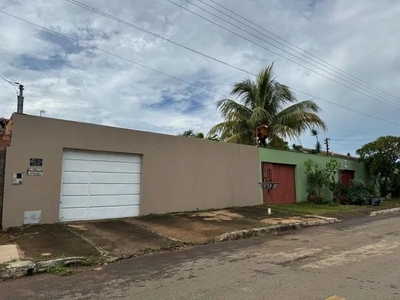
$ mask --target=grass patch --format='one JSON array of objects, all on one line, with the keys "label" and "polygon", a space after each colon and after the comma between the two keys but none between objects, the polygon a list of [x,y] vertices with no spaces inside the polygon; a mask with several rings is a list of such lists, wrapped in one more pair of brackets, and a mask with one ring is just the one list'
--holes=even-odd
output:
[{"label": "grass patch", "polygon": [[69,275],[73,272],[72,268],[67,267],[61,264],[56,264],[58,265],[53,265],[48,267],[46,270],[47,273],[50,273],[63,276]]},{"label": "grass patch", "polygon": [[326,205],[316,204],[305,202],[301,202],[299,203],[292,204],[272,205],[272,209],[277,211],[289,213],[305,214],[312,215],[327,215],[337,213],[341,213],[350,211],[361,207],[354,205]]},{"label": "grass patch", "polygon": [[399,207],[400,205],[400,199],[398,198],[396,199],[386,199],[382,201],[381,202],[381,206],[382,206]]},{"label": "grass patch", "polygon": [[94,265],[98,263],[98,261],[93,257],[88,257],[79,264],[77,265],[82,266],[86,266],[86,267]]}]

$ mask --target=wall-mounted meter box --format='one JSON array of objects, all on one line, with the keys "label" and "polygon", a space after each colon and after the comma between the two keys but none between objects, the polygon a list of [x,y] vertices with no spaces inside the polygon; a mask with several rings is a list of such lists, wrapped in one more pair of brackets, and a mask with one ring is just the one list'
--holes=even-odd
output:
[{"label": "wall-mounted meter box", "polygon": [[14,173],[13,176],[13,184],[15,185],[19,185],[23,184],[23,173]]}]

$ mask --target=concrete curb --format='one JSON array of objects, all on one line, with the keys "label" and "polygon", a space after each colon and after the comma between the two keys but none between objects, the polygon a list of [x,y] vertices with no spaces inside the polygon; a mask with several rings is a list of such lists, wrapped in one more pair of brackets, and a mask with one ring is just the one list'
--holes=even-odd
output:
[{"label": "concrete curb", "polygon": [[342,222],[336,218],[325,218],[321,220],[294,223],[290,224],[272,226],[259,228],[254,228],[247,230],[236,231],[223,234],[219,236],[215,239],[215,242],[221,242],[246,238],[255,237],[263,235],[292,230],[295,230],[309,227],[318,226],[337,223]]},{"label": "concrete curb", "polygon": [[394,208],[382,210],[371,212],[370,215],[371,217],[379,215],[391,214],[392,213],[400,212],[400,207],[396,207],[398,208]]},{"label": "concrete curb", "polygon": [[8,279],[21,277],[45,272],[50,267],[58,265],[69,266],[74,264],[78,264],[83,263],[84,257],[68,257],[66,258],[62,258],[44,261],[40,261],[35,263],[31,261],[27,260],[18,261],[9,263],[3,270],[0,270],[0,279]]}]

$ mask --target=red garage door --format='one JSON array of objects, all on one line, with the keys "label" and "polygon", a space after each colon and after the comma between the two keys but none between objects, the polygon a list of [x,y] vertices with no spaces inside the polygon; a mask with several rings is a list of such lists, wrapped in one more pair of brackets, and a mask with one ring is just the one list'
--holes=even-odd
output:
[{"label": "red garage door", "polygon": [[[291,165],[270,163],[262,163],[263,175],[263,181],[271,181],[279,183],[278,187],[270,192],[270,202],[275,204],[284,203],[296,203],[295,180],[295,166]],[[263,199],[264,203],[267,203],[267,191],[265,190],[263,194]]]}]

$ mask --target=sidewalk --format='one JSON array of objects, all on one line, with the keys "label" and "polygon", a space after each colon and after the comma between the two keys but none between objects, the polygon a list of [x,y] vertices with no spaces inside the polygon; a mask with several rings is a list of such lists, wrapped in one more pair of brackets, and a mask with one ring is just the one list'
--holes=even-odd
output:
[{"label": "sidewalk", "polygon": [[[287,211],[287,205],[282,210],[279,205],[272,208],[273,214],[268,216],[265,206],[254,206],[208,211],[143,216],[143,217],[112,220],[29,226],[10,229],[4,233],[0,233],[0,255],[2,259],[0,270],[6,261],[27,260],[35,262],[61,258],[76,257],[89,258],[98,263],[104,263],[134,256],[145,255],[155,252],[199,244],[203,244],[253,236],[274,232],[332,223],[339,221],[334,217],[347,215],[352,217],[363,216],[376,208],[358,208],[336,214],[328,214],[330,218],[320,216],[306,215]],[[19,257],[12,257],[17,252]],[[289,209],[300,209],[295,206]],[[9,245],[5,247],[1,245]]]},{"label": "sidewalk", "polygon": [[74,256],[95,257],[105,260],[114,260],[185,245],[204,244],[216,241],[219,236],[231,232],[287,224],[292,224],[320,220],[318,217],[305,217],[285,213],[275,212],[269,216],[263,206],[255,207],[235,208],[213,211],[143,216],[145,217],[85,222],[76,222],[68,224],[51,224],[13,228],[0,235],[0,244],[16,244],[18,248],[21,259],[29,259],[35,261]]}]

